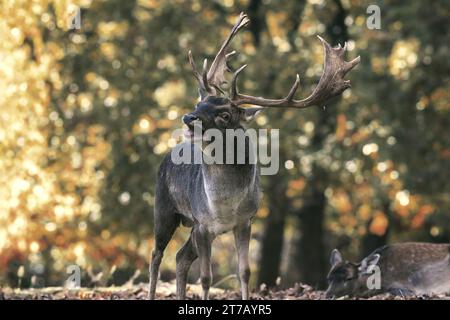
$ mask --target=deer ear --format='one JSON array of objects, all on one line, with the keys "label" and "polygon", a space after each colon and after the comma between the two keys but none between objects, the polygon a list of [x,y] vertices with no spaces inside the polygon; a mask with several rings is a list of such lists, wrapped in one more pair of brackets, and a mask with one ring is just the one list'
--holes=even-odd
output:
[{"label": "deer ear", "polygon": [[341,254],[337,249],[334,249],[331,254],[330,258],[330,262],[331,266],[334,266],[343,261]]},{"label": "deer ear", "polygon": [[361,263],[360,269],[363,271],[367,270],[368,267],[372,265],[376,265],[379,261],[381,256],[378,254],[373,254],[363,259]]},{"label": "deer ear", "polygon": [[264,109],[263,107],[252,107],[246,108],[238,107],[240,111],[241,119],[241,121],[247,122],[251,122],[256,116],[256,115]]}]

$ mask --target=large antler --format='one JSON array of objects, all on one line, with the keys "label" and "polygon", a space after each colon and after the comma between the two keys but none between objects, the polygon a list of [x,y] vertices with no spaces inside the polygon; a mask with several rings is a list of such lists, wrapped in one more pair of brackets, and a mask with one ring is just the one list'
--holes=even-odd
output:
[{"label": "large antler", "polygon": [[204,60],[202,74],[200,74],[197,70],[190,50],[188,54],[191,66],[192,66],[194,75],[200,86],[200,94],[203,99],[207,94],[213,95],[217,94],[217,91],[224,93],[220,87],[222,84],[226,83],[225,72],[230,70],[227,64],[227,59],[231,56],[235,54],[235,51],[228,53],[226,51],[231,41],[239,31],[242,28],[248,24],[249,20],[246,14],[241,13],[237,21],[233,27],[230,34],[222,45],[215,57],[208,72],[207,65],[207,59]]},{"label": "large antler", "polygon": [[[298,73],[294,83],[286,97],[282,99],[268,99],[260,97],[256,97],[239,93],[237,89],[237,79],[239,74],[246,66],[245,64],[235,72],[232,79],[230,91],[230,100],[234,105],[251,104],[258,105],[264,107],[281,107],[304,108],[314,105],[321,105],[334,97],[338,96],[346,89],[351,87],[350,81],[343,79],[345,75],[360,62],[360,56],[349,62],[344,60],[346,45],[333,48],[322,38],[318,36],[324,47],[324,70],[318,84],[310,96],[301,100],[295,100],[294,97],[300,83],[300,79]],[[197,71],[193,60],[191,51],[189,51],[189,60],[193,69],[193,72],[200,86],[199,90],[202,100],[208,95],[216,95],[218,92],[223,93],[221,85],[226,83],[225,76],[225,72],[230,70],[227,65],[227,59],[235,53],[235,51],[228,53],[226,51],[231,41],[241,29],[250,22],[246,14],[241,13],[230,34],[222,45],[209,69],[207,59],[204,60],[202,74]]]},{"label": "large antler", "polygon": [[346,44],[342,48],[340,44],[337,48],[332,48],[325,40],[318,36],[323,45],[325,54],[324,63],[324,70],[318,84],[310,96],[301,100],[295,100],[294,97],[299,85],[300,79],[298,73],[294,83],[286,97],[282,99],[267,99],[238,93],[237,86],[237,79],[239,74],[246,66],[245,64],[235,72],[233,76],[231,86],[230,99],[235,105],[248,104],[252,104],[265,107],[281,107],[304,108],[314,105],[321,105],[351,87],[349,80],[344,80],[345,75],[360,62],[360,56],[349,62],[345,61],[344,58],[346,48]]}]

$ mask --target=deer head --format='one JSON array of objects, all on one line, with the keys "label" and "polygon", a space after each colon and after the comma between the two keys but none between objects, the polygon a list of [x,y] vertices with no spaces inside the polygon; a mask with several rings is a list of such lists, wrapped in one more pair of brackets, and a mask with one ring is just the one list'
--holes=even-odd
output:
[{"label": "deer head", "polygon": [[367,285],[367,280],[371,273],[367,270],[370,270],[370,266],[377,265],[380,259],[380,254],[375,254],[371,255],[362,260],[359,264],[348,261],[343,259],[341,253],[336,249],[334,249],[331,254],[330,259],[331,269],[327,277],[328,284],[328,288],[326,292],[326,298],[339,297],[347,295],[352,296],[366,296],[370,291]]},{"label": "deer head", "polygon": [[[344,60],[346,45],[332,48],[325,40],[318,36],[323,45],[324,51],[324,70],[318,84],[310,95],[306,99],[296,100],[294,97],[300,82],[300,78],[298,74],[294,83],[284,99],[272,99],[248,95],[239,93],[237,86],[237,80],[239,75],[247,65],[242,66],[234,72],[228,96],[222,97],[225,93],[222,87],[226,82],[225,73],[231,71],[226,61],[237,52],[228,52],[228,47],[233,39],[241,29],[250,22],[246,14],[241,13],[231,32],[220,48],[209,68],[207,58],[203,63],[203,69],[201,75],[197,69],[190,50],[188,54],[193,73],[199,85],[199,92],[201,101],[197,104],[196,110],[182,119],[191,128],[191,123],[196,120],[200,120],[214,126],[233,128],[238,127],[242,120],[249,121],[263,108],[270,107],[306,108],[310,106],[321,105],[342,93],[346,89],[351,87],[349,80],[344,80],[344,76],[360,62],[360,56],[349,62]],[[257,105],[257,108],[241,108],[245,104]]]}]

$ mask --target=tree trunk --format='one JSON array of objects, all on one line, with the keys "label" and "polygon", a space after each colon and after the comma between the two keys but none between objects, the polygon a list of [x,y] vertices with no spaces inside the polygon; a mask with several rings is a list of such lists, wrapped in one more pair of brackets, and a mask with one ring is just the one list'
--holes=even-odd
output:
[{"label": "tree trunk", "polygon": [[324,212],[326,201],[323,191],[317,187],[312,187],[310,197],[308,197],[307,204],[304,205],[299,216],[301,228],[301,235],[299,239],[298,246],[299,251],[298,254],[297,261],[300,268],[303,281],[315,287],[322,287],[324,284],[325,265],[324,256],[324,247],[323,242],[324,230],[323,226],[324,218]]},{"label": "tree trunk", "polygon": [[260,284],[264,283],[270,287],[276,285],[276,280],[280,273],[280,269],[283,246],[285,221],[288,209],[288,200],[286,196],[286,187],[283,176],[272,176],[268,186],[268,191],[267,193],[269,213],[265,221],[265,226],[262,241],[261,240],[260,266],[257,283]]},{"label": "tree trunk", "polygon": [[[324,194],[329,179],[328,173],[321,169],[317,164],[313,164],[312,174],[309,179],[305,193],[304,200],[304,205],[298,212],[300,236],[297,243],[296,264],[297,268],[300,268],[301,280],[306,283],[319,288],[323,287],[325,283],[326,267],[324,244],[324,212],[326,205],[326,198]],[[336,109],[329,105],[328,108],[318,110],[318,115],[317,128],[312,139],[311,145],[313,152],[322,149],[326,137],[335,130]],[[335,0],[336,12],[332,22],[326,28],[327,34],[332,44],[346,41],[348,36],[347,29],[345,22],[346,12],[340,0]]]}]

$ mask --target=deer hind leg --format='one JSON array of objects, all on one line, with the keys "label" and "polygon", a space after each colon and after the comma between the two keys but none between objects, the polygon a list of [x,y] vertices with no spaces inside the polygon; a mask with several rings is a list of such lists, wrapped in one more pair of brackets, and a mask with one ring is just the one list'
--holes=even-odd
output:
[{"label": "deer hind leg", "polygon": [[149,291],[148,298],[152,300],[155,298],[155,293],[159,270],[160,265],[163,257],[164,251],[172,237],[180,222],[180,218],[172,211],[165,211],[164,215],[159,208],[156,208],[155,213],[154,229],[155,235],[155,245],[154,249],[152,253],[152,257],[150,267],[150,276]]},{"label": "deer hind leg", "polygon": [[200,225],[195,225],[192,233],[194,245],[198,255],[200,262],[200,273],[202,288],[202,300],[208,300],[209,296],[209,289],[211,285],[212,278],[211,261],[211,248],[213,237],[204,227]]},{"label": "deer hind leg", "polygon": [[249,293],[248,286],[250,275],[249,261],[248,260],[249,244],[251,232],[251,226],[250,221],[248,223],[235,227],[233,231],[234,231],[235,243],[237,251],[238,259],[238,267],[242,298],[243,300],[247,300],[249,297]]},{"label": "deer hind leg", "polygon": [[188,273],[191,265],[195,260],[198,256],[195,248],[193,242],[193,236],[191,231],[191,235],[188,240],[181,249],[177,252],[176,259],[177,296],[177,299],[182,300],[186,299],[186,286]]}]

